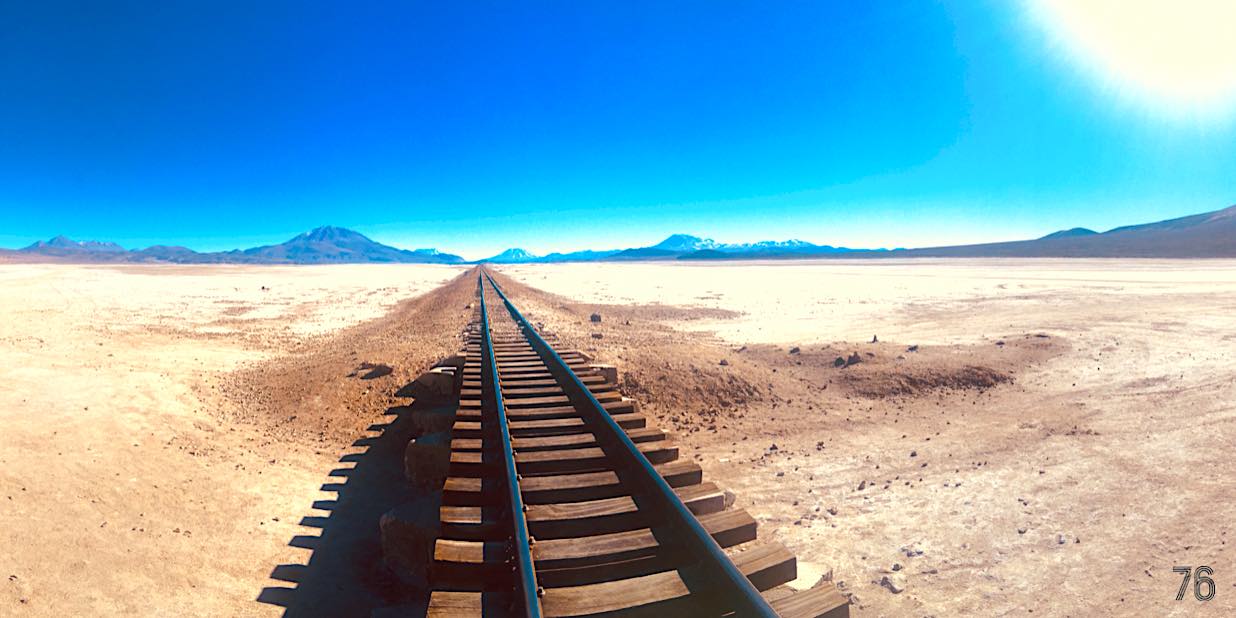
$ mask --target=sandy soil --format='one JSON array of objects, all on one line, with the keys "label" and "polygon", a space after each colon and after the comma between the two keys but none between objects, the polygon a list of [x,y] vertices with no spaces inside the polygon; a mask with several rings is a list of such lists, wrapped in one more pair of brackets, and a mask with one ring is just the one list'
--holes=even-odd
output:
[{"label": "sandy soil", "polygon": [[[1229,615],[1236,611],[1236,560],[1226,544],[1236,518],[1232,449],[1236,444],[1236,262],[922,260],[917,262],[553,265],[502,267],[509,291],[529,316],[622,372],[623,388],[663,425],[761,522],[761,535],[781,539],[798,554],[803,587],[829,575],[854,597],[856,615]],[[458,348],[475,284],[459,268],[404,266],[238,267],[12,265],[0,266],[0,518],[0,615],[278,615],[368,615],[368,609],[400,601],[378,573],[373,521],[395,500],[383,466],[398,468],[397,430],[405,408],[395,391],[434,361]],[[1173,565],[1212,565],[1219,591],[1209,603],[1174,600],[1179,583]]]},{"label": "sandy soil", "polygon": [[[1232,615],[1236,610],[1236,562],[1231,545],[1236,504],[1236,265],[1230,261],[927,260],[911,262],[859,262],[512,266],[501,269],[518,280],[581,302],[523,291],[537,319],[623,371],[627,387],[699,457],[710,477],[730,486],[763,527],[797,551],[807,576],[830,572],[854,598],[856,615]],[[1181,579],[1170,570],[1176,565],[1214,567],[1218,591],[1210,602],[1174,601]],[[838,369],[833,362],[856,352],[864,362]],[[886,578],[905,590],[896,594],[879,583]],[[600,326],[586,320],[593,310],[604,316]]]},{"label": "sandy soil", "polygon": [[[467,317],[464,311],[434,335],[416,331],[424,308],[398,301],[419,295],[456,276],[461,269],[431,266],[236,267],[0,265],[0,515],[0,615],[38,616],[95,615],[223,616],[280,614],[279,606],[255,602],[278,565],[304,563],[309,551],[287,545],[291,538],[310,533],[298,523],[334,494],[319,490],[349,444],[380,418],[396,386],[438,355],[458,348],[452,337]],[[350,376],[362,361],[389,363],[393,374],[366,382]],[[252,395],[238,406],[224,392]],[[403,350],[397,340],[417,341],[418,350]],[[287,380],[289,368],[301,368],[300,380]]]}]

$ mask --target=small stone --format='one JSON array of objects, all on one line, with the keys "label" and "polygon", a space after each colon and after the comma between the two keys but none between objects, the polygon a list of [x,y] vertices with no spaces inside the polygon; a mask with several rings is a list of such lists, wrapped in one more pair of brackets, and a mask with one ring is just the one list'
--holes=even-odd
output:
[{"label": "small stone", "polygon": [[915,344],[908,347],[907,350],[909,352],[917,352],[919,348],[919,345]]},{"label": "small stone", "polygon": [[603,338],[603,334],[601,333],[592,333],[591,336],[594,339],[601,339]]},{"label": "small stone", "polygon": [[589,320],[593,323],[598,323],[602,322],[602,316],[598,313],[592,313]]},{"label": "small stone", "polygon": [[860,481],[859,486],[858,484],[857,490],[861,491],[865,489],[867,485],[866,481],[864,481],[866,480]]},{"label": "small stone", "polygon": [[796,346],[794,347],[793,347],[789,350],[789,354],[794,355],[796,355],[800,353],[800,348]]},{"label": "small stone", "polygon": [[1019,527],[1017,530],[1019,535],[1023,535],[1026,533],[1027,529],[1023,527]]},{"label": "small stone", "polygon": [[878,337],[875,335],[873,335],[871,342],[872,343],[878,343]]},{"label": "small stone", "polygon": [[909,455],[912,458],[917,457],[917,452],[916,450],[912,450]]},{"label": "small stone", "polygon": [[851,366],[862,362],[862,359],[858,353],[854,352],[847,358],[846,362],[846,366]]},{"label": "small stone", "polygon": [[899,571],[903,568],[902,567],[899,563],[895,563],[891,566],[891,570],[895,572]]},{"label": "small stone", "polygon": [[846,366],[846,361],[844,357],[837,356],[834,362],[834,367],[838,367],[838,368]]},{"label": "small stone", "polygon": [[880,586],[885,588],[895,594],[899,594],[905,590],[905,586],[904,579],[897,575],[884,575],[879,583]]},{"label": "small stone", "polygon": [[722,359],[718,362],[720,366],[729,366],[730,362],[726,359]]}]

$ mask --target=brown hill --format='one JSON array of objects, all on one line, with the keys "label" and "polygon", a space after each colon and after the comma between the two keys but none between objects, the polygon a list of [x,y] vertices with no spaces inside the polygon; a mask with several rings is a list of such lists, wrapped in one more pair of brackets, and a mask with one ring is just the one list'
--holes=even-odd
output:
[{"label": "brown hill", "polygon": [[880,255],[888,257],[1130,257],[1153,258],[1205,258],[1236,257],[1236,205],[1222,210],[1146,224],[1120,227],[1096,235],[1077,228],[1034,240],[905,250],[899,250]]}]

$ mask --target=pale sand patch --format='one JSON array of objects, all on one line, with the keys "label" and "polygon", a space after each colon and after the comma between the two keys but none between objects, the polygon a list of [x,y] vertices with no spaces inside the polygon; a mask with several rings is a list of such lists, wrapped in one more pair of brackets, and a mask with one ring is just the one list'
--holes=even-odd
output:
[{"label": "pale sand patch", "polygon": [[970,342],[1014,324],[1026,328],[1053,328],[1057,325],[1045,318],[1067,306],[1129,299],[1171,302],[1179,298],[1236,291],[1236,260],[970,259],[881,260],[747,261],[743,262],[663,262],[592,264],[544,264],[501,266],[497,269],[537,288],[588,303],[627,304],[661,303],[687,307],[721,308],[747,314],[736,319],[694,319],[676,325],[686,330],[711,331],[732,342],[801,343],[869,340],[873,333],[885,338],[930,343]]},{"label": "pale sand patch", "polygon": [[429,291],[460,272],[459,268],[436,266],[320,266],[316,267],[0,265],[0,528],[0,615],[116,615],[203,616],[278,615],[281,608],[254,602],[277,564],[303,563],[308,552],[286,546],[291,537],[313,532],[297,525],[314,501],[334,497],[318,490],[341,452],[312,444],[280,443],[253,425],[224,424],[199,393],[203,385],[246,362],[275,357],[313,337],[384,314],[397,301]]}]

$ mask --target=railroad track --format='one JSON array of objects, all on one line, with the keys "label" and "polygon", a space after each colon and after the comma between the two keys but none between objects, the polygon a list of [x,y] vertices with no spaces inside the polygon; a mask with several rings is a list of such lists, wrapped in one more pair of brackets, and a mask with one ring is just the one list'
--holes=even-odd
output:
[{"label": "railroad track", "polygon": [[653,426],[625,396],[579,352],[555,350],[553,338],[538,333],[483,270],[479,273],[475,321],[469,326],[458,407],[450,435],[449,463],[442,486],[440,520],[428,570],[429,616],[779,616],[787,618],[848,616],[848,601],[830,582],[799,592],[782,585],[796,578],[796,558],[780,543],[757,540],[757,522],[742,509],[726,508],[724,491],[703,479],[700,466],[680,459],[671,435]]}]

